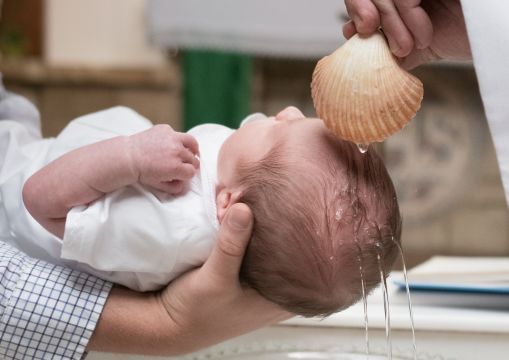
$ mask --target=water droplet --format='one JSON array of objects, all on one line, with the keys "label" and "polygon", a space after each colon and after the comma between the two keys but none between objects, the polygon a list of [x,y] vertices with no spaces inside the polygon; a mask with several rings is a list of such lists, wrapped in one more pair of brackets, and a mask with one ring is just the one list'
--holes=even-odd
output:
[{"label": "water droplet", "polygon": [[363,154],[367,152],[369,147],[369,144],[357,144],[357,146],[360,152]]},{"label": "water droplet", "polygon": [[343,209],[339,208],[338,210],[337,208],[335,215],[335,219],[336,221],[340,221],[342,219],[343,213]]},{"label": "water droplet", "polygon": [[330,261],[334,260],[334,256],[330,256],[329,259]]}]

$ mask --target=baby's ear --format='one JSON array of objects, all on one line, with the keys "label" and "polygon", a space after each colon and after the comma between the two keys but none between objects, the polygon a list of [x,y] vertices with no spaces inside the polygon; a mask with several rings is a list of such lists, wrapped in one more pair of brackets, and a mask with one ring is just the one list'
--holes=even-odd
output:
[{"label": "baby's ear", "polygon": [[236,191],[227,188],[223,188],[218,192],[216,196],[216,200],[217,214],[219,223],[221,223],[229,207],[238,202],[242,196],[242,191]]}]

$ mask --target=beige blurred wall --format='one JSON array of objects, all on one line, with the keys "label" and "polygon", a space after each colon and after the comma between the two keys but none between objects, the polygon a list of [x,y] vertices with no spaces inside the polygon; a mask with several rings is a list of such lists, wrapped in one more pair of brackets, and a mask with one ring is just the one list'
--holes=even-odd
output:
[{"label": "beige blurred wall", "polygon": [[[176,63],[161,50],[153,47],[148,42],[145,23],[145,10],[146,0],[45,0],[43,4],[44,32],[42,58],[33,55],[25,57],[0,57],[0,71],[7,88],[26,96],[35,103],[41,113],[43,135],[55,136],[74,118],[92,112],[119,105],[128,106],[155,123],[167,123],[177,129],[181,128],[180,101],[180,72]],[[26,8],[14,7],[18,11],[26,11]]]},{"label": "beige blurred wall", "polygon": [[113,67],[146,67],[161,66],[166,60],[163,52],[149,44],[145,28],[145,16],[144,7],[147,0],[45,0],[44,59],[49,65],[62,66]]}]

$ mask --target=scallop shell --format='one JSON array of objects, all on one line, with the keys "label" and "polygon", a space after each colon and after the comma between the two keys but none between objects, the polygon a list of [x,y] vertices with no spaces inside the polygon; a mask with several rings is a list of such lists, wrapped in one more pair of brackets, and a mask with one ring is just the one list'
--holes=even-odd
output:
[{"label": "scallop shell", "polygon": [[318,115],[332,132],[342,138],[360,144],[367,144],[383,140],[401,129],[413,118],[420,107],[423,95],[423,86],[420,80],[401,68],[392,54],[383,35],[379,32],[369,37],[354,36],[332,54],[321,59],[315,67],[311,86],[313,102]]}]

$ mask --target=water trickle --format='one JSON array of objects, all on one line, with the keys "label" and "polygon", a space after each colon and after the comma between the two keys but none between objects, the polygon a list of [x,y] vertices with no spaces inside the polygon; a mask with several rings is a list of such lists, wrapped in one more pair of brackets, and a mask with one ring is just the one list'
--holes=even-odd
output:
[{"label": "water trickle", "polygon": [[369,147],[369,144],[357,144],[357,146],[360,152],[363,154],[367,152]]},{"label": "water trickle", "polygon": [[377,253],[378,264],[380,273],[382,289],[383,293],[384,301],[385,325],[386,338],[387,354],[387,359],[392,360],[392,343],[391,339],[390,318],[390,313],[388,293],[387,285],[385,276],[381,260],[380,253]]},{"label": "water trickle", "polygon": [[414,360],[417,360],[417,351],[415,333],[415,329],[413,315],[411,300],[411,296],[410,293],[406,266],[404,258],[403,250],[399,242],[395,241],[393,237],[392,240],[397,246],[401,257],[403,268],[403,272],[407,294],[409,313],[411,325],[412,336],[414,356]]},{"label": "water trickle", "polygon": [[359,255],[358,259],[361,282],[362,294],[364,313],[365,336],[366,348],[366,358],[369,359],[370,350],[369,349],[369,325],[368,318],[367,305],[367,301],[365,287],[364,276],[361,257]]}]

